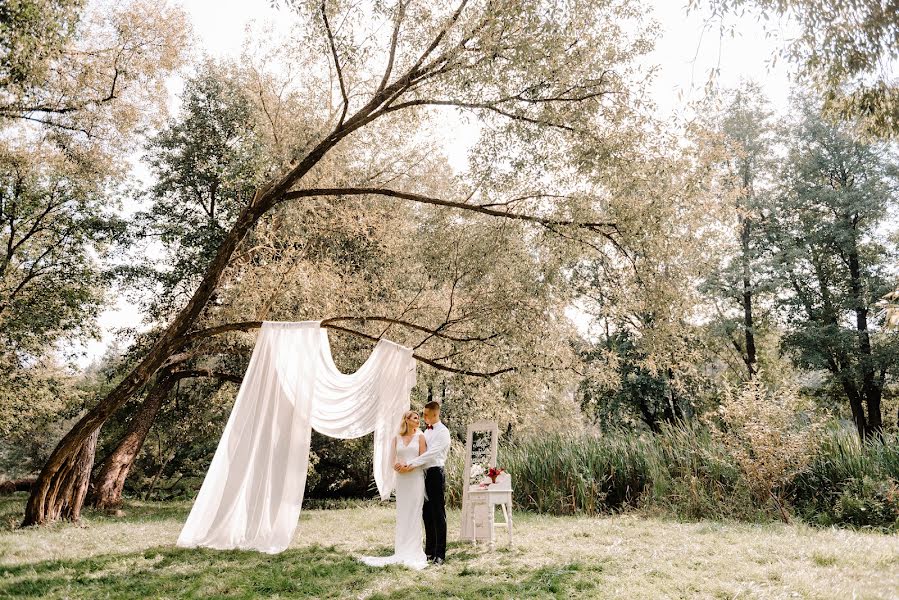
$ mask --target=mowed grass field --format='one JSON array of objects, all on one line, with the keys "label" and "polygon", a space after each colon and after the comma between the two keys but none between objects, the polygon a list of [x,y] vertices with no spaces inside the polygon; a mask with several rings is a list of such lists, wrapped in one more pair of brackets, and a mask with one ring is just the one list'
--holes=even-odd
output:
[{"label": "mowed grass field", "polygon": [[458,540],[460,512],[449,513],[450,543],[446,565],[416,572],[401,567],[369,568],[355,560],[360,554],[388,554],[392,552],[393,506],[372,504],[329,510],[304,510],[291,548],[276,556],[242,551],[186,550],[174,546],[190,504],[129,502],[120,518],[87,513],[82,524],[23,530],[13,529],[25,500],[22,494],[0,499],[0,598],[367,598],[371,599],[462,598],[899,598],[899,536],[796,525],[719,522],[684,523],[632,514],[603,517],[552,517],[526,513],[515,513],[515,544],[510,550],[502,539],[494,553]]}]

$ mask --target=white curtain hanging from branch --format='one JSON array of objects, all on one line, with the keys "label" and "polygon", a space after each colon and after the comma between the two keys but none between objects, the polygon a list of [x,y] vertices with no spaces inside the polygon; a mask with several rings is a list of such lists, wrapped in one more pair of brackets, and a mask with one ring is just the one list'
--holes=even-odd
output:
[{"label": "white curtain hanging from branch", "polygon": [[415,383],[415,362],[410,349],[381,338],[364,364],[354,374],[342,374],[333,362],[327,332],[317,320],[297,323],[263,322],[253,354],[213,460],[177,543],[181,547],[202,546],[219,549],[249,549],[278,554],[288,547],[296,528],[304,493],[312,428],[325,435],[348,440],[374,432],[374,477],[382,499],[388,499],[396,481],[390,460],[390,447],[403,412],[409,409],[411,390]]}]

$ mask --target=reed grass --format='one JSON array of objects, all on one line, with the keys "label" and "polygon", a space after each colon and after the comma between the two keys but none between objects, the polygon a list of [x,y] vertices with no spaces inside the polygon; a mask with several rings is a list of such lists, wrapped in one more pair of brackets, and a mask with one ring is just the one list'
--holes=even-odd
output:
[{"label": "reed grass", "polygon": [[[781,515],[776,505],[755,500],[735,460],[703,427],[684,424],[665,427],[658,434],[612,431],[599,434],[550,434],[500,444],[498,463],[513,475],[515,506],[534,512],[555,515],[601,515],[637,509],[684,519],[733,519],[755,521],[779,519]],[[793,513],[811,523],[826,525],[847,525],[899,531],[899,441],[895,435],[862,443],[853,432],[835,428],[822,435],[809,465],[781,492]],[[455,446],[447,466],[449,503],[455,507],[461,504],[463,448]]]}]

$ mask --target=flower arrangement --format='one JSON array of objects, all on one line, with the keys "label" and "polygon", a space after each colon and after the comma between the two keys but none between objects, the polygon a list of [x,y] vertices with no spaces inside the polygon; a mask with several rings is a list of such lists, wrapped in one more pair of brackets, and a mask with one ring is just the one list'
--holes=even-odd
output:
[{"label": "flower arrangement", "polygon": [[490,467],[486,472],[486,476],[490,478],[492,483],[496,483],[497,477],[504,472],[504,469],[497,467]]},{"label": "flower arrangement", "polygon": [[[491,467],[484,463],[472,463],[470,470],[470,483],[478,483],[481,488],[485,488],[493,483],[495,483],[500,474],[504,473],[505,469],[498,467]],[[489,483],[487,480],[489,477]]]}]

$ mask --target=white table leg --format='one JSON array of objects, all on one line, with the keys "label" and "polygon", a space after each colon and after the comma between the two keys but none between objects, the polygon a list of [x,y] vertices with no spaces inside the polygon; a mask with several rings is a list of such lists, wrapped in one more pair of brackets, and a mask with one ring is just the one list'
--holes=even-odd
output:
[{"label": "white table leg", "polygon": [[507,530],[508,542],[510,547],[512,544],[512,536],[511,513],[511,508],[510,506],[507,511],[507,505],[505,502],[500,504],[501,509],[504,517],[504,524]]}]

